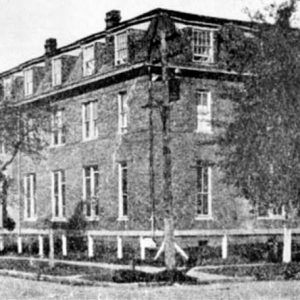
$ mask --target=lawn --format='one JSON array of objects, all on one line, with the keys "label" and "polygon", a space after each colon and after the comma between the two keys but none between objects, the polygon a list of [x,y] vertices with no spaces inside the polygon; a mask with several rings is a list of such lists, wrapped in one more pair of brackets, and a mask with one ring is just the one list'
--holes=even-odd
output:
[{"label": "lawn", "polygon": [[194,285],[190,286],[182,285],[178,285],[158,287],[139,287],[136,285],[121,285],[115,284],[112,286],[102,287],[67,286],[59,284],[43,282],[38,282],[6,277],[0,277],[0,299],[29,300],[86,300],[95,299],[104,300],[133,299],[158,300],[162,299],[183,300],[189,299],[190,300],[202,299],[213,300],[234,300],[238,299],[247,300],[298,300],[300,293],[300,285],[292,281],[284,282],[280,281],[274,282],[264,282],[236,283],[232,284],[226,283],[222,284],[202,285]]}]

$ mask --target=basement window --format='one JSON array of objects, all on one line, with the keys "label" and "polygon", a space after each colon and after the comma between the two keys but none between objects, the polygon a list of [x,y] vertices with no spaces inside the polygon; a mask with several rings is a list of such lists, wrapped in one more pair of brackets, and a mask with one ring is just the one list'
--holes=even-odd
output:
[{"label": "basement window", "polygon": [[273,206],[268,208],[260,206],[258,210],[258,218],[261,219],[284,219],[286,215],[284,206],[278,206],[280,207]]},{"label": "basement window", "polygon": [[195,62],[208,63],[213,63],[214,58],[213,43],[213,31],[207,29],[193,28],[192,39],[193,51],[193,59]]},{"label": "basement window", "polygon": [[95,73],[95,49],[94,44],[93,44],[83,48],[83,76],[87,76],[91,75]]},{"label": "basement window", "polygon": [[115,65],[119,65],[127,63],[128,59],[128,37],[127,32],[121,32],[123,33],[116,34],[115,37]]}]

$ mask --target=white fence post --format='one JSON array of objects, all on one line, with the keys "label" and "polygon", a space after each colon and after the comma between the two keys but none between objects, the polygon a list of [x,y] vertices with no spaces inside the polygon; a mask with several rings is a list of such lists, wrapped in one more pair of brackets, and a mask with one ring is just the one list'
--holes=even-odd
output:
[{"label": "white fence post", "polygon": [[62,234],[61,239],[62,237],[62,254],[63,256],[67,256],[67,238],[65,234]]},{"label": "white fence post", "polygon": [[140,236],[140,247],[141,253],[140,251],[141,259],[141,260],[145,260],[146,256],[145,247],[144,243],[143,238],[144,237]]},{"label": "white fence post", "polygon": [[228,255],[228,236],[225,234],[222,238],[222,259],[227,259]]},{"label": "white fence post", "polygon": [[122,259],[123,257],[123,253],[122,238],[119,236],[117,236],[117,257],[118,259]]},{"label": "white fence post", "polygon": [[23,249],[22,248],[22,237],[20,236],[18,236],[17,240],[17,244],[18,254],[22,254],[23,250],[22,252]]},{"label": "white fence post", "polygon": [[0,251],[3,251],[4,249],[4,238],[1,234],[0,239]]},{"label": "white fence post", "polygon": [[42,235],[39,235],[38,239],[39,243],[39,255],[42,259],[44,256],[44,239]]},{"label": "white fence post", "polygon": [[88,235],[88,257],[94,257],[94,241],[92,236]]},{"label": "white fence post", "polygon": [[54,262],[54,235],[53,230],[54,229],[50,228],[49,233],[49,264],[50,268],[53,268],[55,263]]},{"label": "white fence post", "polygon": [[286,229],[288,228],[284,227],[283,245],[283,261],[284,263],[288,263],[291,262],[291,250],[292,238],[292,234],[291,229]]}]

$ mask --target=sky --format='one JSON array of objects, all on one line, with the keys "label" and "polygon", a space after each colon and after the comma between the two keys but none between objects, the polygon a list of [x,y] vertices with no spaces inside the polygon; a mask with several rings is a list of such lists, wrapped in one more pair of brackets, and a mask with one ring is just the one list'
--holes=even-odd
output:
[{"label": "sky", "polygon": [[0,0],[0,72],[5,71],[23,62],[44,54],[44,43],[47,38],[52,37],[57,39],[58,47],[66,45],[76,40],[97,32],[104,30],[105,25],[104,21],[106,12],[113,9],[117,9],[121,11],[122,20],[126,20],[158,7],[205,15],[228,18],[247,20],[248,16],[245,12],[246,7],[251,13],[262,8],[273,2],[280,3],[284,0],[166,0],[145,0],[141,1],[133,0]]}]

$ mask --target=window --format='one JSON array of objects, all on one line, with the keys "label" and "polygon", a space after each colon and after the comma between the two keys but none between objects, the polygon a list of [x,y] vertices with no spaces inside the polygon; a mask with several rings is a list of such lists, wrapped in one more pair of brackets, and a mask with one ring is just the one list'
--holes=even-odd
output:
[{"label": "window", "polygon": [[276,206],[268,207],[270,208],[260,206],[258,210],[258,214],[259,218],[274,219],[280,219],[285,218],[285,211],[284,206],[274,207]]},{"label": "window", "polygon": [[53,59],[52,64],[52,85],[55,86],[60,85],[62,82],[62,62],[60,58],[58,59]]},{"label": "window", "polygon": [[5,141],[4,141],[0,139],[0,154],[6,154],[6,145]]},{"label": "window", "polygon": [[64,121],[64,110],[62,109],[55,111],[52,116],[52,145],[61,145],[65,143],[65,129],[63,121]]},{"label": "window", "polygon": [[115,37],[115,64],[118,65],[126,63],[128,58],[128,47],[127,36],[127,32],[122,32],[124,33],[117,34]]},{"label": "window", "polygon": [[6,98],[10,98],[12,93],[11,94],[12,90],[12,77],[8,77],[3,79],[3,89],[4,97]]},{"label": "window", "polygon": [[83,104],[82,114],[83,120],[83,139],[86,140],[97,138],[98,134],[97,121],[97,110],[98,108],[97,101],[92,101]]},{"label": "window", "polygon": [[35,174],[27,174],[24,178],[24,202],[25,216],[25,220],[31,220],[36,218],[36,201],[35,197],[36,189],[36,179]]},{"label": "window", "polygon": [[194,61],[199,62],[212,63],[213,61],[213,31],[209,30],[199,29],[193,28],[193,57]]},{"label": "window", "polygon": [[53,215],[53,219],[64,219],[66,216],[66,194],[65,177],[65,173],[63,170],[60,170],[52,172],[52,199]]},{"label": "window", "polygon": [[83,195],[85,206],[85,213],[88,218],[95,218],[95,217],[99,216],[98,192],[99,186],[99,173],[98,166],[89,166],[84,168],[83,173]]},{"label": "window", "polygon": [[126,162],[122,162],[120,163],[119,164],[119,219],[127,219],[128,215],[128,193],[127,174],[127,164]]},{"label": "window", "polygon": [[33,94],[33,70],[31,69],[24,71],[24,90],[25,96],[27,96]]},{"label": "window", "polygon": [[197,173],[197,182],[196,189],[197,187],[196,198],[196,206],[197,216],[200,217],[207,217],[211,216],[211,168],[206,164],[201,161],[197,161],[196,171]]},{"label": "window", "polygon": [[202,91],[200,90],[196,92],[197,104],[197,130],[198,132],[211,133],[212,129],[211,122],[211,93],[207,91]]},{"label": "window", "polygon": [[128,110],[129,112],[127,101],[127,94],[124,92],[120,93],[119,92],[118,99],[118,122],[119,126],[118,130],[120,134],[126,133],[127,132],[128,118]]},{"label": "window", "polygon": [[95,70],[95,57],[94,44],[93,44],[83,48],[83,76],[88,76],[94,74]]}]

